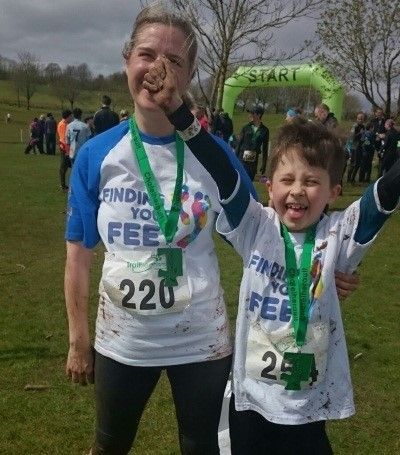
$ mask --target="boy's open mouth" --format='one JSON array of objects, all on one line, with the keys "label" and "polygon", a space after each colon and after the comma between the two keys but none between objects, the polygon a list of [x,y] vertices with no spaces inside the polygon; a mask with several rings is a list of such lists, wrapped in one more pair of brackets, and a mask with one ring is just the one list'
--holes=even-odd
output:
[{"label": "boy's open mouth", "polygon": [[289,203],[285,205],[288,212],[288,215],[292,218],[298,218],[302,217],[307,208],[307,206],[301,204],[295,203]]}]

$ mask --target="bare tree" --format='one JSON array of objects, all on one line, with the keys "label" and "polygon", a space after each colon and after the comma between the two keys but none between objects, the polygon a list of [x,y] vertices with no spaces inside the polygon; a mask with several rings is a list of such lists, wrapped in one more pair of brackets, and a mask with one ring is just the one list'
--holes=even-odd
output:
[{"label": "bare tree", "polygon": [[319,53],[319,58],[330,67],[331,71],[347,83],[349,87],[363,94],[374,107],[383,105],[388,117],[390,114],[394,84],[400,82],[400,0],[395,0],[391,2],[387,0],[341,0],[330,2],[318,25],[317,32],[323,47]]},{"label": "bare tree", "polygon": [[210,106],[220,108],[222,104],[223,88],[228,73],[240,65],[260,63],[268,59],[276,58],[276,53],[271,45],[273,32],[292,21],[308,14],[321,4],[322,0],[289,0],[285,2],[278,0],[189,0],[170,0],[177,10],[187,15],[196,31],[200,44],[199,62],[201,70],[208,74],[212,78],[213,84],[209,99]]},{"label": "bare tree", "polygon": [[26,106],[29,111],[30,107],[30,101],[36,90],[40,72],[40,65],[38,59],[32,54],[28,52],[17,53],[19,61],[14,65],[13,74],[14,85],[17,91],[18,105],[20,104],[19,97],[22,92],[26,99]]},{"label": "bare tree", "polygon": [[62,70],[59,64],[57,63],[52,62],[47,64],[43,71],[43,75],[46,80],[50,83],[54,82],[57,79],[62,75]]}]

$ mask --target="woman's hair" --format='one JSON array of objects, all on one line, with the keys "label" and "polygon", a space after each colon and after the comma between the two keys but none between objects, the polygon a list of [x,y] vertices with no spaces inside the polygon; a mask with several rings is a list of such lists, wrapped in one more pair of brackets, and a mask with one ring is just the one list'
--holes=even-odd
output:
[{"label": "woman's hair", "polygon": [[149,25],[156,24],[160,24],[177,28],[186,36],[185,46],[188,57],[191,75],[193,75],[196,67],[197,57],[197,41],[194,30],[188,19],[171,11],[171,8],[166,8],[161,1],[155,5],[146,7],[139,13],[133,26],[133,29],[130,37],[130,41],[126,43],[123,49],[122,55],[127,60],[130,56],[136,44],[137,37],[142,29]]},{"label": "woman's hair", "polygon": [[328,172],[330,179],[330,185],[333,186],[341,182],[343,169],[344,169],[345,157],[342,140],[336,135],[328,130],[323,126],[310,121],[299,119],[295,119],[293,122],[285,125],[279,130],[269,161],[269,178],[272,179],[275,172],[282,157],[286,155],[290,149],[295,149],[300,155],[310,166],[322,168]]}]

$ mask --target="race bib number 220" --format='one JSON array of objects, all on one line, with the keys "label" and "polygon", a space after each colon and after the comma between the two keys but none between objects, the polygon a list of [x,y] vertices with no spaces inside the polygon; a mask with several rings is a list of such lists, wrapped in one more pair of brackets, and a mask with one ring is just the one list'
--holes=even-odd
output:
[{"label": "race bib number 220", "polygon": [[[176,252],[172,249],[164,248],[158,255],[152,250],[140,250],[135,252],[133,258],[126,258],[125,252],[123,258],[116,253],[106,253],[100,289],[100,293],[104,292],[112,303],[134,313],[145,315],[156,315],[181,311],[189,305],[190,295],[184,257],[182,261],[178,261],[173,257]],[[167,254],[172,251],[172,255]]]}]

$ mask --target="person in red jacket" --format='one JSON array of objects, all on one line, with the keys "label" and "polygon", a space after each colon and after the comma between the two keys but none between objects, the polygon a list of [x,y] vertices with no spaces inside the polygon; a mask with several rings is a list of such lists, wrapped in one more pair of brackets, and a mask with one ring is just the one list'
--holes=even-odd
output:
[{"label": "person in red jacket", "polygon": [[71,110],[64,110],[62,113],[62,120],[58,123],[57,128],[57,132],[59,141],[60,159],[60,169],[59,167],[60,185],[61,189],[64,191],[68,190],[68,186],[66,184],[66,173],[69,167],[71,169],[71,162],[69,156],[69,147],[66,141],[66,134],[67,126],[73,119]]}]

